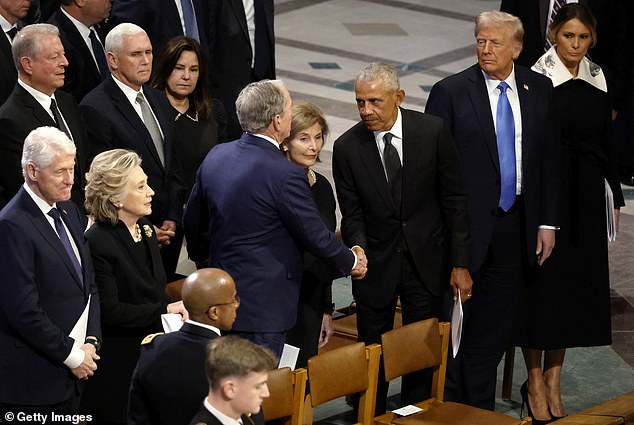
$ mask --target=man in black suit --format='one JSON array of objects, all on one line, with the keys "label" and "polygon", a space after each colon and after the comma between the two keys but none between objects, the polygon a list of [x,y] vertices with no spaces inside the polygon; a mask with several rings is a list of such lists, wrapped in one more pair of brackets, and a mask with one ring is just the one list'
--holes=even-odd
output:
[{"label": "man in black suit", "polygon": [[[467,200],[461,177],[458,154],[449,135],[440,119],[399,107],[406,93],[400,88],[396,69],[390,65],[373,62],[362,70],[355,82],[356,103],[362,120],[335,141],[333,155],[333,171],[339,203],[342,213],[342,236],[348,246],[359,245],[365,250],[370,270],[363,280],[353,282],[353,294],[357,304],[357,324],[360,342],[379,343],[381,334],[392,329],[397,301],[399,295],[403,311],[403,324],[440,316],[442,298],[450,284],[455,296],[459,290],[465,301],[471,292],[471,280],[467,268],[469,262]],[[422,386],[420,374],[403,378],[402,403],[409,404],[422,400],[429,393],[431,381]],[[377,413],[384,413],[388,385],[381,377],[377,399]]]},{"label": "man in black suit", "polygon": [[128,410],[128,425],[154,424],[159,425],[186,424],[196,413],[201,401],[207,393],[208,385],[204,371],[207,344],[211,340],[220,336],[220,331],[230,330],[236,317],[239,300],[233,279],[225,272],[219,269],[208,268],[196,271],[185,280],[181,293],[184,305],[189,314],[189,318],[179,331],[163,335],[154,333],[143,340],[139,359],[131,381]]},{"label": "man in black suit", "polygon": [[87,217],[69,200],[73,183],[75,147],[65,134],[55,128],[43,127],[33,131],[25,138],[22,159],[24,182],[18,193],[0,214],[0,265],[3,275],[3,283],[0,287],[0,338],[2,342],[0,400],[0,414],[10,412],[71,413],[78,408],[83,381],[94,375],[97,368],[99,342],[101,337],[99,300],[88,246],[83,233],[87,223]]},{"label": "man in black suit", "polygon": [[162,246],[161,253],[168,279],[173,279],[182,239],[182,232],[176,235],[177,224],[181,218],[185,195],[177,160],[173,154],[172,136],[174,117],[173,109],[163,93],[147,85],[152,69],[152,46],[148,37],[143,29],[134,24],[124,23],[111,30],[106,39],[106,48],[111,74],[98,86],[86,95],[80,104],[80,110],[87,125],[91,145],[91,156],[113,148],[132,149],[142,157],[144,170],[148,176],[148,183],[155,192],[152,204],[152,214],[148,217],[156,229],[158,239]]},{"label": "man in black suit", "polygon": [[235,102],[240,92],[248,83],[265,79],[275,79],[274,5],[272,0],[209,0],[209,52],[211,87],[212,95],[222,101],[227,114],[227,140],[233,140],[240,137],[242,129],[236,115]]},{"label": "man in black suit", "polygon": [[49,20],[49,23],[58,27],[68,62],[65,72],[65,78],[63,90],[73,95],[78,104],[83,97],[109,75],[109,71],[105,53],[102,43],[98,36],[94,26],[108,18],[111,7],[111,0],[63,0],[62,5]]},{"label": "man in black suit", "polygon": [[[274,369],[278,361],[271,351],[266,348],[236,336],[224,336],[215,339],[209,343],[205,366],[206,375],[209,382],[209,389],[200,409],[190,422],[191,425],[207,424],[212,425],[221,425],[227,422],[226,416],[234,421],[246,424],[253,423],[249,416],[260,412],[263,399],[269,397],[269,392],[267,384],[269,370]],[[221,415],[225,417],[223,421],[219,420]]]},{"label": "man in black suit", "polygon": [[0,109],[0,185],[2,189],[1,202],[6,203],[15,195],[23,182],[20,160],[24,139],[32,129],[42,126],[50,126],[57,127],[68,135],[74,143],[77,149],[75,161],[75,177],[71,199],[83,210],[84,194],[84,176],[88,163],[88,137],[76,103],[70,95],[60,90],[64,83],[65,68],[68,65],[57,27],[49,24],[38,24],[24,27],[14,39],[13,50],[14,62],[18,69],[18,82],[15,86],[12,95]]},{"label": "man in black suit", "polygon": [[113,7],[109,24],[114,26],[127,22],[136,24],[145,30],[149,37],[156,54],[160,54],[169,40],[175,37],[184,35],[196,39],[201,45],[205,53],[208,47],[207,36],[208,28],[207,24],[208,14],[208,5],[206,0],[114,0]]},{"label": "man in black suit", "polygon": [[478,63],[437,83],[432,89],[427,103],[426,112],[443,118],[457,146],[468,195],[471,230],[471,261],[469,267],[474,282],[472,300],[465,305],[462,337],[457,358],[449,357],[445,394],[445,399],[493,410],[495,402],[496,370],[508,343],[526,270],[531,266],[544,264],[554,248],[557,220],[559,192],[559,141],[555,131],[551,108],[552,86],[549,79],[514,63],[522,47],[522,25],[518,18],[503,12],[494,11],[481,13],[476,20],[476,40]]},{"label": "man in black suit", "polygon": [[0,2],[0,26],[4,35],[0,37],[0,105],[2,105],[10,95],[15,85],[17,78],[17,71],[12,58],[11,46],[14,38],[18,30],[17,24],[20,19],[26,16],[29,8],[29,0],[4,0]]}]

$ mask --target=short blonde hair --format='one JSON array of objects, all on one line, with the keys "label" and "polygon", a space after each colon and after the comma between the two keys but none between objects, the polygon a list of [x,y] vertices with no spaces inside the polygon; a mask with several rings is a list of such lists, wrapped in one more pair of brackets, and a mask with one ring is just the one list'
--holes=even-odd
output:
[{"label": "short blonde hair", "polygon": [[111,200],[116,199],[121,200],[125,192],[126,185],[133,169],[141,164],[141,159],[137,153],[123,149],[115,149],[99,153],[93,160],[90,169],[86,175],[86,183],[85,192],[86,196],[85,207],[97,222],[109,222],[115,225],[118,221],[117,207]]},{"label": "short blonde hair", "polygon": [[508,29],[513,39],[523,45],[524,29],[521,20],[517,17],[509,13],[493,10],[495,11],[487,11],[483,12],[476,17],[474,34],[476,37],[482,28],[493,26],[506,26]]}]

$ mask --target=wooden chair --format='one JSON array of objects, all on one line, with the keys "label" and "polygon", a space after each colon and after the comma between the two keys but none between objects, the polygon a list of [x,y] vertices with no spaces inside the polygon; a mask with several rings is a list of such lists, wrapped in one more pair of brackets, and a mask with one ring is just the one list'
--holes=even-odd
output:
[{"label": "wooden chair", "polygon": [[531,423],[530,419],[522,420],[506,415],[452,402],[443,403],[447,356],[450,333],[450,323],[440,323],[434,318],[413,323],[382,334],[382,345],[383,361],[386,381],[419,370],[431,368],[433,375],[431,398],[416,404],[424,411],[405,417],[398,417],[395,413],[390,412],[375,418],[375,423],[407,425],[439,424],[500,425],[515,425]]},{"label": "wooden chair", "polygon": [[173,302],[179,301],[182,299],[181,295],[181,291],[185,278],[168,283],[165,288],[165,292],[168,296]]},{"label": "wooden chair", "polygon": [[307,371],[303,368],[299,368],[294,371],[287,367],[279,369],[276,369],[269,372],[267,385],[268,385],[270,396],[264,400],[262,405],[265,421],[269,421],[275,419],[283,419],[282,422],[286,425],[301,425],[304,411],[304,404],[307,376]]},{"label": "wooden chair", "polygon": [[616,398],[586,409],[579,413],[583,415],[587,415],[598,416],[606,418],[620,419],[623,421],[614,423],[634,424],[634,392],[630,392]]},{"label": "wooden chair", "polygon": [[[372,425],[373,423],[380,356],[380,347],[377,343],[366,347],[364,343],[357,343],[340,347],[313,357],[308,360],[308,372],[310,387],[310,393],[307,397],[307,403],[313,408],[326,402],[346,395],[359,393],[358,423],[365,425]],[[305,423],[312,424],[312,415]]]},{"label": "wooden chair", "polygon": [[622,418],[607,416],[601,416],[589,415],[577,413],[553,422],[551,423],[558,425],[620,425],[624,423]]}]

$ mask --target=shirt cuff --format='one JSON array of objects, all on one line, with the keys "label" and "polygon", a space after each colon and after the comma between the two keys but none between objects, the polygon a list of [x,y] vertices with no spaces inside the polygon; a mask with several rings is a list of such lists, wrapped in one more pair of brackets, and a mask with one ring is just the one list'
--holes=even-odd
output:
[{"label": "shirt cuff", "polygon": [[356,268],[357,263],[358,259],[356,254],[353,249],[354,248],[356,247],[361,248],[359,245],[356,245],[351,248],[350,249],[354,256],[355,260],[353,266],[351,270],[355,270],[353,269]]},{"label": "shirt cuff", "polygon": [[545,225],[541,225],[540,224],[539,229],[552,230],[560,230],[560,227],[558,226]]},{"label": "shirt cuff", "polygon": [[67,358],[63,362],[68,368],[73,369],[81,365],[85,357],[85,353],[80,347],[73,346],[70,353]]}]

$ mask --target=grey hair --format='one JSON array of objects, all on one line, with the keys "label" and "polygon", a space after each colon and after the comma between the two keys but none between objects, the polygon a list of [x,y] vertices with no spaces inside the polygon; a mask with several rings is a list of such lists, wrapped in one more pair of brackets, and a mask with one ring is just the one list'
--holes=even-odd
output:
[{"label": "grey hair", "polygon": [[255,133],[268,127],[275,115],[283,114],[286,102],[282,89],[284,86],[281,80],[264,80],[248,84],[240,93],[235,103],[239,121],[243,130],[248,132]]},{"label": "grey hair", "polygon": [[374,62],[365,66],[357,76],[355,81],[365,81],[365,82],[378,80],[382,80],[383,88],[389,91],[398,91],[400,88],[400,84],[397,69],[392,65],[378,62]]},{"label": "grey hair", "polygon": [[133,36],[139,34],[148,34],[141,27],[135,24],[131,23],[121,23],[113,28],[107,35],[105,41],[105,45],[104,45],[106,52],[112,52],[116,53],[119,52],[123,44],[123,36]]},{"label": "grey hair", "polygon": [[76,155],[76,148],[74,144],[64,132],[54,127],[40,127],[31,131],[25,139],[22,153],[21,164],[23,176],[27,178],[27,167],[30,162],[40,169],[46,168],[51,165],[56,155],[63,154]]},{"label": "grey hair", "polygon": [[496,26],[505,26],[509,29],[514,40],[523,43],[524,29],[521,20],[517,17],[509,13],[493,10],[495,11],[486,11],[481,13],[476,17],[474,35],[476,36],[483,27]]},{"label": "grey hair", "polygon": [[43,46],[39,41],[39,37],[47,35],[54,35],[59,36],[59,31],[57,27],[53,25],[44,23],[39,23],[26,26],[19,31],[13,41],[12,48],[12,54],[15,66],[18,71],[23,71],[20,61],[21,57],[26,57],[35,58]]},{"label": "grey hair", "polygon": [[85,207],[97,222],[109,222],[115,225],[118,221],[118,210],[111,200],[116,199],[120,200],[124,197],[127,183],[134,168],[141,165],[141,159],[136,152],[123,149],[113,149],[101,153],[95,156],[87,173],[85,191],[86,196]]}]

